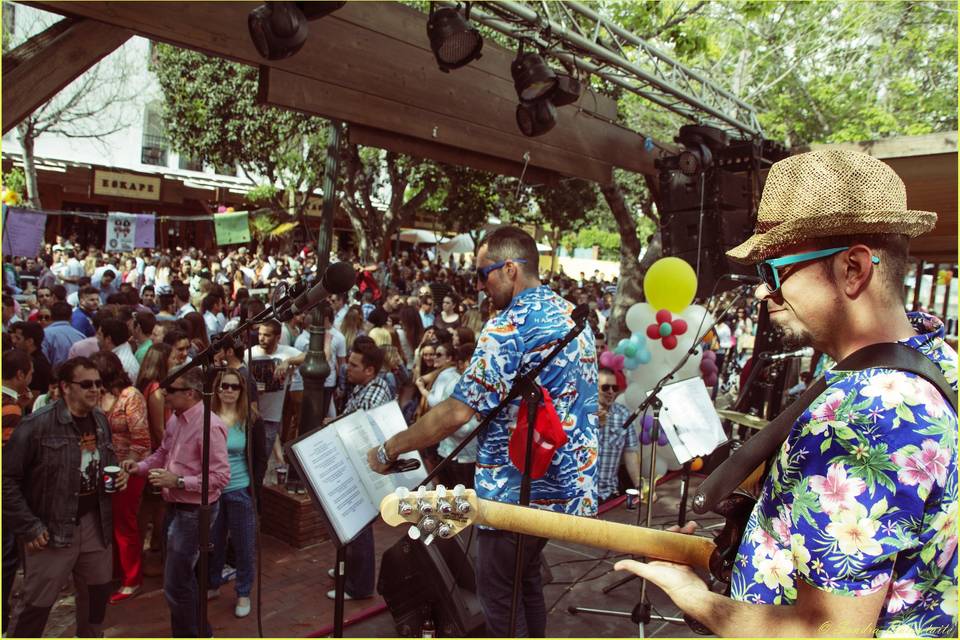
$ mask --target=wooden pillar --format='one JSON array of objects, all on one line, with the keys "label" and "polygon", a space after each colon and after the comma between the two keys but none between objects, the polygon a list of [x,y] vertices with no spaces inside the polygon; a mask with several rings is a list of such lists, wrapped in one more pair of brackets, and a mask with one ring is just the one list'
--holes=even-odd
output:
[{"label": "wooden pillar", "polygon": [[930,294],[927,309],[929,313],[935,313],[935,304],[938,274],[941,266],[939,263],[934,263],[934,268]]},{"label": "wooden pillar", "polygon": [[923,260],[918,260],[915,275],[915,283],[913,293],[913,297],[911,309],[915,312],[919,310],[920,302],[920,287],[924,264]]}]

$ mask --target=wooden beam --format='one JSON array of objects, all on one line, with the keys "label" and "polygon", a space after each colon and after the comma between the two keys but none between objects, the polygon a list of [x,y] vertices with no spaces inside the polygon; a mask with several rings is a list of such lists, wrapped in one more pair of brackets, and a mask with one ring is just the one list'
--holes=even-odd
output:
[{"label": "wooden beam", "polygon": [[481,154],[496,156],[515,163],[523,161],[524,153],[528,154],[531,165],[604,184],[612,181],[612,169],[610,165],[558,146],[549,146],[536,139],[506,132],[496,127],[468,122],[394,101],[387,98],[304,77],[274,68],[263,67],[260,76],[260,99],[262,103],[376,128]]},{"label": "wooden beam", "polygon": [[89,19],[82,19],[64,24],[58,23],[24,43],[3,57],[4,72],[2,79],[2,132],[6,133],[71,82],[107,55],[119,47],[134,34],[130,31]]},{"label": "wooden beam", "polygon": [[524,164],[509,161],[493,156],[477,153],[438,143],[434,143],[409,136],[355,124],[349,126],[349,138],[351,143],[381,148],[416,157],[427,158],[447,164],[465,166],[478,170],[496,174],[518,177],[523,176],[524,184],[549,186],[559,183],[561,176],[554,172],[529,165],[524,172]]},{"label": "wooden beam", "polygon": [[[355,116],[340,119],[452,146],[460,146],[460,140],[482,132],[488,139],[483,150],[470,145],[462,148],[516,162],[529,147],[539,151],[535,155],[564,157],[565,170],[543,163],[541,167],[602,182],[611,180],[606,168],[614,166],[637,172],[654,173],[654,162],[661,150],[646,151],[643,137],[611,122],[616,119],[615,103],[610,99],[587,92],[577,104],[559,108],[557,127],[535,140],[522,138],[515,123],[516,95],[509,72],[514,53],[489,40],[484,43],[483,58],[448,74],[439,72],[426,35],[426,14],[394,2],[350,3],[329,16],[309,23],[310,36],[300,52],[285,60],[264,62],[255,51],[247,31],[247,16],[254,4],[235,2],[35,2],[31,5],[70,15],[90,17],[124,27],[148,37],[249,64],[268,64],[275,73],[281,72],[301,83],[309,79],[320,83],[313,88],[338,88],[339,93],[367,99],[353,105],[366,112],[368,102],[377,98],[381,107],[389,105],[403,108],[406,113],[427,114],[443,126],[431,126],[426,136],[391,124],[396,120],[383,112],[363,123]],[[331,116],[328,110],[316,109],[310,100],[300,99],[288,107],[315,114]],[[589,167],[581,173],[569,171],[573,161]],[[455,130],[470,131],[468,135],[445,137]]]}]

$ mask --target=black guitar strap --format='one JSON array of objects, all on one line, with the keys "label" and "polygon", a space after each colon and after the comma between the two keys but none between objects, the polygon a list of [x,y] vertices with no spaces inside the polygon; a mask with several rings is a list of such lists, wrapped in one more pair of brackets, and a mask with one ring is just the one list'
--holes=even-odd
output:
[{"label": "black guitar strap", "polygon": [[[732,493],[761,463],[775,455],[786,439],[796,421],[809,406],[826,388],[825,377],[820,377],[794,402],[758,433],[750,438],[731,456],[715,469],[700,486],[693,500],[692,509],[697,513],[704,513],[713,509],[719,501]],[[957,412],[957,394],[947,382],[940,368],[917,350],[898,343],[879,343],[862,348],[841,361],[834,367],[833,371],[858,371],[869,368],[887,368],[910,372],[923,377],[937,388]]]}]

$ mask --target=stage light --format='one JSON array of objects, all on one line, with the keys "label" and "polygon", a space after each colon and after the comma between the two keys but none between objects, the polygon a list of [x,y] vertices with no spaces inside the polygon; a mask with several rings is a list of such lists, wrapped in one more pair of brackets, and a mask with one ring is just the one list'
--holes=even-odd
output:
[{"label": "stage light", "polygon": [[557,83],[556,73],[546,64],[541,56],[535,53],[524,53],[522,44],[518,54],[511,65],[511,71],[517,93],[522,101],[532,101],[544,96],[554,89]]},{"label": "stage light", "polygon": [[579,80],[571,75],[561,72],[556,74],[556,84],[549,96],[550,101],[556,106],[562,106],[576,102],[579,98],[581,91],[581,85]]},{"label": "stage light", "polygon": [[465,17],[456,9],[449,7],[434,10],[432,2],[427,27],[427,34],[430,41],[430,45],[440,70],[444,72],[461,67],[480,57],[483,41],[478,29],[469,24],[470,2],[466,5]]},{"label": "stage light", "polygon": [[541,135],[551,130],[556,125],[556,108],[549,99],[544,98],[534,101],[521,101],[516,110],[516,120],[519,128],[525,136],[532,137]]},{"label": "stage light", "polygon": [[269,60],[279,60],[292,56],[301,49],[308,36],[308,21],[321,18],[345,5],[345,0],[328,2],[297,2],[281,1],[267,2],[251,11],[248,17],[248,27],[251,39],[259,54]]},{"label": "stage light", "polygon": [[251,11],[248,17],[248,28],[254,45],[261,56],[269,60],[279,60],[290,56],[298,52],[306,40],[308,32],[306,19],[303,13],[294,2],[267,2]]}]

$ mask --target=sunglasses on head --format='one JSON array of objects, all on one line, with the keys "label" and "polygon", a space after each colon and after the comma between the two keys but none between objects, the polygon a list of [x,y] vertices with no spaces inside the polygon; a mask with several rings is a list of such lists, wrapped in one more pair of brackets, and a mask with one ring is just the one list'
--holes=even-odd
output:
[{"label": "sunglasses on head", "polygon": [[88,390],[94,387],[98,389],[103,388],[102,380],[97,379],[95,380],[71,381],[70,380],[70,384],[75,384],[79,386],[84,390]]},{"label": "sunglasses on head", "polygon": [[600,385],[600,390],[603,392],[612,392],[617,391],[618,388],[616,384],[603,384],[605,385]]},{"label": "sunglasses on head", "polygon": [[220,391],[238,391],[242,389],[242,385],[238,383],[224,383],[226,382],[220,384]]},{"label": "sunglasses on head", "polygon": [[478,268],[477,273],[477,278],[481,283],[485,283],[489,276],[489,274],[504,267],[509,262],[525,264],[527,263],[527,259],[507,259],[505,260],[496,262],[490,265]]}]

